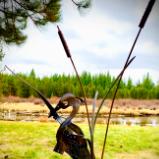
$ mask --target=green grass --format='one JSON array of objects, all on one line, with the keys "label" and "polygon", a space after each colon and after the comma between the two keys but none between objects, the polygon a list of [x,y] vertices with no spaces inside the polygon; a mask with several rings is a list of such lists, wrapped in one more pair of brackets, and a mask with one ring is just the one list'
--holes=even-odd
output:
[{"label": "green grass", "polygon": [[[56,132],[59,125],[54,123],[27,122],[16,122],[0,121],[0,158],[4,158],[6,155],[10,159],[66,159],[70,159],[66,153],[63,156],[53,152],[53,148],[56,143]],[[134,127],[128,126],[111,126],[109,130],[107,143],[106,147],[105,158],[110,159],[147,159],[152,158],[150,159],[155,159],[159,158],[159,127],[153,127],[145,126],[147,127],[133,126]],[[95,137],[95,153],[98,159],[102,149],[103,140],[104,136],[105,126],[100,124],[96,126]],[[86,124],[79,124],[88,138],[88,128]]]}]

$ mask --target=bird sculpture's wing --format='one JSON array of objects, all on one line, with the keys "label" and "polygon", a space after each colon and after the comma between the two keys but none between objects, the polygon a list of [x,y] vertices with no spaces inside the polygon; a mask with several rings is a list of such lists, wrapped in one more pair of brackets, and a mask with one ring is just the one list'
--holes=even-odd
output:
[{"label": "bird sculpture's wing", "polygon": [[56,139],[57,139],[57,143],[54,149],[54,151],[62,154],[65,152],[69,154],[73,159],[91,159],[90,154],[88,147],[89,140],[84,138],[84,135],[81,129],[76,125],[72,123],[66,127],[64,127],[60,126],[57,132]]}]

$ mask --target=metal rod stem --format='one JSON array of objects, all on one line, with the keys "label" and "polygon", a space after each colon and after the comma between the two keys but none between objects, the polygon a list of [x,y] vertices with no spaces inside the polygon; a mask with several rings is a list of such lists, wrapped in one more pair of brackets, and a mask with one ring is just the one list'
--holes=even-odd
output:
[{"label": "metal rod stem", "polygon": [[110,109],[108,118],[107,123],[105,134],[103,146],[102,152],[101,159],[103,159],[104,155],[105,146],[106,146],[108,132],[109,128],[110,120],[111,116],[114,103],[117,92],[121,81],[123,75],[127,67],[127,65],[129,62],[131,55],[133,51],[138,38],[141,32],[142,28],[140,28],[138,32],[131,48],[126,61],[122,72],[120,76],[119,81],[118,81],[116,89],[113,97]]}]

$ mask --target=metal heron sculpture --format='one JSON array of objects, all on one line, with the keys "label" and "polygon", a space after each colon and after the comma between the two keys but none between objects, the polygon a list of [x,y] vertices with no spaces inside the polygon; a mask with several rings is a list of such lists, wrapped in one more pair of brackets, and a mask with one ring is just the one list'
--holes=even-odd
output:
[{"label": "metal heron sculpture", "polygon": [[65,152],[69,154],[73,159],[91,159],[91,155],[88,148],[88,145],[90,145],[90,141],[89,140],[84,138],[84,134],[80,128],[81,127],[79,127],[71,122],[71,121],[76,115],[79,109],[79,107],[83,102],[82,98],[76,97],[71,93],[67,93],[63,95],[55,108],[56,112],[57,111],[60,109],[65,109],[69,107],[70,106],[72,106],[72,111],[68,117],[63,121],[58,130],[56,136],[57,143],[55,146],[54,151],[55,151],[62,154]]}]

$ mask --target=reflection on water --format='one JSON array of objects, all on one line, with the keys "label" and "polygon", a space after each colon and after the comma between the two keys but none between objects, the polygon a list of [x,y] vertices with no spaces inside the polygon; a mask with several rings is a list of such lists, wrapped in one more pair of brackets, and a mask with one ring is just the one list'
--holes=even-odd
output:
[{"label": "reflection on water", "polygon": [[42,114],[38,112],[35,113],[34,111],[34,113],[30,112],[21,112],[9,111],[11,110],[7,111],[6,110],[2,112],[0,112],[0,120],[5,120],[20,121],[43,121],[41,120],[46,118],[46,121],[48,117],[47,114],[42,113],[44,114]]},{"label": "reflection on water", "polygon": [[[45,121],[43,122],[50,121],[55,121],[52,119],[48,119],[48,114],[44,113],[34,112],[35,113],[29,112],[17,112],[8,110],[8,111],[5,110],[0,112],[0,120],[4,120],[21,121]],[[159,126],[159,116],[143,116],[135,117],[119,116],[115,116],[111,118],[111,124],[118,125],[128,125],[132,126],[136,125],[145,126],[147,125],[152,126]],[[84,115],[77,115],[77,116],[74,120],[74,122],[78,122],[79,123],[83,122],[87,122],[86,116],[84,119],[83,116]],[[97,123],[101,123],[105,124],[106,120],[105,117],[100,117],[97,119]]]},{"label": "reflection on water", "polygon": [[159,116],[144,116],[140,117],[142,116],[138,117],[123,117],[125,116],[121,117],[112,118],[111,121],[112,124],[125,125],[136,126],[134,125],[145,126],[147,125],[152,126],[159,126]]}]

